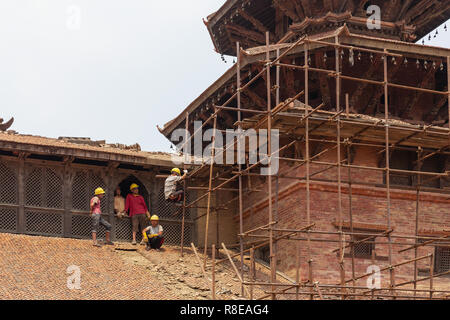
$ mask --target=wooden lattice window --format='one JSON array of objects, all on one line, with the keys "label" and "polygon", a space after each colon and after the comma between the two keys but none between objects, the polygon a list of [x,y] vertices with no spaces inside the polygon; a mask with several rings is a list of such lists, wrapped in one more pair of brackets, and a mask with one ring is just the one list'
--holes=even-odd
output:
[{"label": "wooden lattice window", "polygon": [[25,202],[27,206],[31,206],[49,208],[63,208],[63,185],[62,178],[52,170],[47,168],[34,168],[27,176],[25,184]]},{"label": "wooden lattice window", "polygon": [[[99,175],[89,171],[80,171],[75,174],[74,179],[72,185],[72,209],[80,211],[89,211],[90,201],[94,194],[95,188],[101,187],[106,190],[107,190],[106,184],[103,179]],[[101,200],[101,208],[103,213],[109,213],[108,209],[109,207],[109,200],[111,195],[107,193],[105,197]]]},{"label": "wooden lattice window", "polygon": [[450,270],[450,248],[448,247],[436,247],[435,252],[435,271],[436,273],[440,273],[445,272]]},{"label": "wooden lattice window", "polygon": [[13,170],[5,164],[0,162],[0,203],[7,204],[18,204],[18,184],[17,177]]}]

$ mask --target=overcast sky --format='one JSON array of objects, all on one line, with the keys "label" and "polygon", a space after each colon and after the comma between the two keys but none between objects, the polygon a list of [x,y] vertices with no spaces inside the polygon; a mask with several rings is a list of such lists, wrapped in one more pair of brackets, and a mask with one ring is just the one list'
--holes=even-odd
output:
[{"label": "overcast sky", "polygon": [[[202,19],[219,8],[225,0],[165,1],[143,0],[0,0],[0,116],[6,120],[14,116],[16,121],[12,128],[20,133],[53,137],[66,136],[89,137],[98,140],[105,139],[111,143],[133,144],[137,142],[147,151],[169,151],[170,143],[156,129],[157,123],[161,126],[176,116],[232,65],[230,58],[226,65],[213,50],[213,45]],[[450,24],[446,33],[441,26],[439,36],[426,44],[450,47]]]}]

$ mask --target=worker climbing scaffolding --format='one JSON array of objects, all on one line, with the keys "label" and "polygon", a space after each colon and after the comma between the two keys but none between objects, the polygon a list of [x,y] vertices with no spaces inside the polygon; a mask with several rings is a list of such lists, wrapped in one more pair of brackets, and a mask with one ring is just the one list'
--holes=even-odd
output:
[{"label": "worker climbing scaffolding", "polygon": [[171,170],[171,174],[165,181],[165,187],[164,191],[166,200],[170,202],[173,202],[179,204],[183,201],[185,193],[186,192],[182,189],[178,189],[177,187],[179,182],[185,179],[186,179],[188,171],[184,169],[184,174],[185,175],[181,176],[181,170],[178,168],[174,168]]}]

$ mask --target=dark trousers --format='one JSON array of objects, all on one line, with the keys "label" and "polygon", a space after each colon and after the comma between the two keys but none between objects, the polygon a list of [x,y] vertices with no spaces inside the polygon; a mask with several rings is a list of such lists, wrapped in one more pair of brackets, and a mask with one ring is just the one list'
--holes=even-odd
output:
[{"label": "dark trousers", "polygon": [[[160,249],[164,242],[164,237],[160,236],[156,236],[158,237],[149,238],[149,240],[147,244],[147,246],[149,246],[153,249]],[[149,236],[148,232],[147,235]]]},{"label": "dark trousers", "polygon": [[184,197],[184,192],[183,190],[179,190],[173,193],[172,193],[168,199],[169,202],[179,202],[183,201]]}]

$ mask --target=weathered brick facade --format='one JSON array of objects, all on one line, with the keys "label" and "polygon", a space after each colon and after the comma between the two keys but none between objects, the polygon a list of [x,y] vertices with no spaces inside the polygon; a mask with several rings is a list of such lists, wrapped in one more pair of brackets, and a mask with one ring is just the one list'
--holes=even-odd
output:
[{"label": "weathered brick facade", "polygon": [[[387,228],[387,206],[386,189],[383,184],[383,171],[351,169],[351,196],[353,219],[356,232],[365,232],[374,233]],[[338,189],[336,182],[329,182],[324,180],[337,180],[337,168],[335,167],[313,177],[310,186],[311,223],[316,224],[312,230],[338,232],[337,222],[339,214]],[[288,229],[298,229],[307,225],[306,202],[306,182],[288,179],[279,179],[278,205],[274,201],[274,207],[278,208],[278,221],[277,228]],[[420,191],[419,214],[419,234],[440,235],[440,231],[450,226],[450,200],[448,189],[437,189],[432,192]],[[328,284],[338,284],[340,277],[338,254],[332,251],[339,248],[339,235],[311,234],[311,238],[323,241],[311,241],[311,256],[313,260],[313,276],[315,280]],[[391,186],[391,225],[394,230],[393,235],[400,236],[415,236],[416,202],[416,191],[400,186]],[[277,244],[277,269],[295,278],[296,268],[296,249],[299,242],[301,279],[308,280],[308,247],[306,241],[281,240]],[[269,223],[267,192],[260,192],[251,194],[245,203],[244,218],[244,231]],[[375,264],[382,268],[389,265],[388,259],[389,253],[387,244],[375,243],[375,261],[370,258],[355,258],[355,276],[365,275],[368,266]],[[393,245],[392,264],[414,259],[414,249],[399,254],[398,251],[415,243],[413,239],[393,238],[392,242],[401,242],[403,245]],[[363,166],[376,166],[376,157],[365,148],[355,149],[353,164]],[[395,269],[395,278],[397,283],[412,280],[414,276],[414,262]],[[350,220],[349,206],[350,198],[348,183],[342,183],[342,220],[348,224]],[[347,248],[344,262],[346,279],[352,279],[352,272],[350,252]],[[436,288],[450,286],[450,279],[444,277],[435,279]],[[418,248],[418,257],[434,252],[434,246]],[[331,151],[319,159],[333,162],[336,158],[336,151]],[[305,165],[289,173],[293,176],[303,177],[305,173]],[[382,272],[383,287],[389,287],[389,271]],[[262,183],[258,188],[268,188],[263,179],[252,177],[252,183],[257,184]],[[418,270],[429,267],[430,259],[418,261]],[[348,182],[348,168],[342,168],[342,181]],[[281,174],[292,167],[284,162],[279,169]],[[311,173],[321,170],[325,167],[313,163]],[[387,242],[387,237],[376,237],[376,242]],[[302,233],[297,237],[305,239],[307,233]],[[356,284],[366,285],[366,278]],[[358,229],[362,224],[367,230]],[[360,184],[370,182],[373,186]],[[347,245],[351,236],[346,236]],[[327,239],[337,242],[323,242]]]}]

